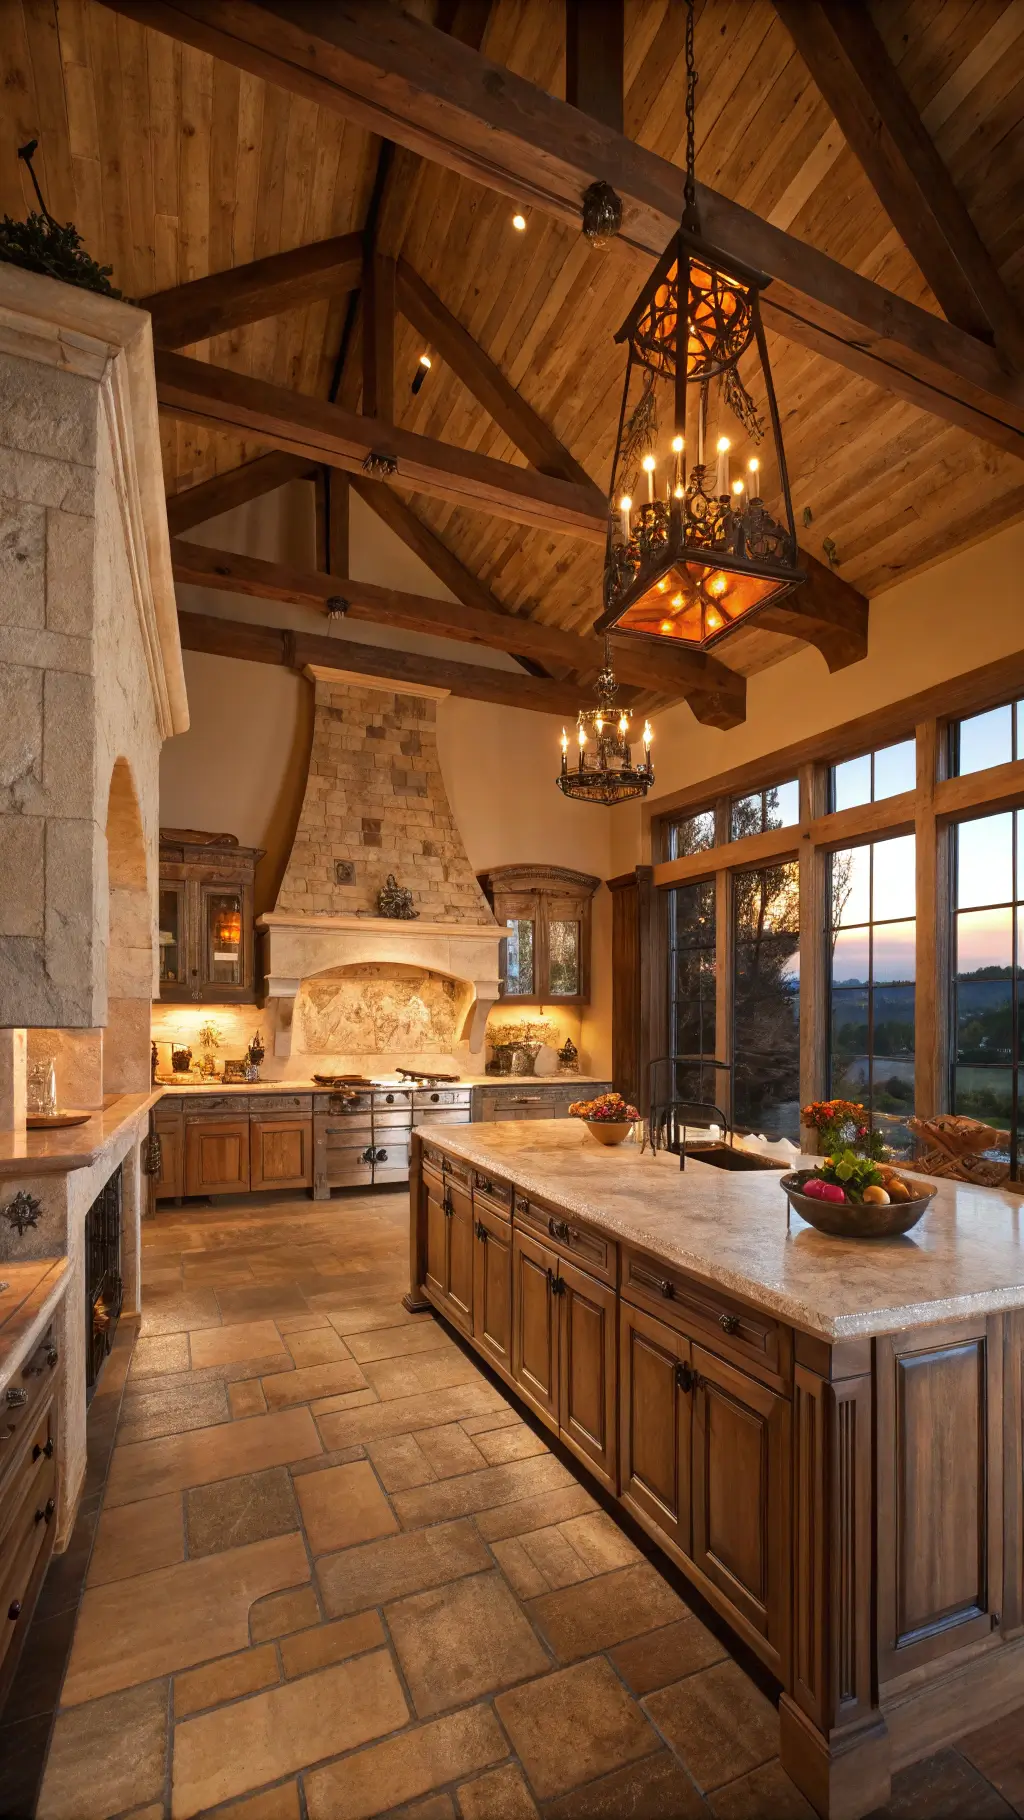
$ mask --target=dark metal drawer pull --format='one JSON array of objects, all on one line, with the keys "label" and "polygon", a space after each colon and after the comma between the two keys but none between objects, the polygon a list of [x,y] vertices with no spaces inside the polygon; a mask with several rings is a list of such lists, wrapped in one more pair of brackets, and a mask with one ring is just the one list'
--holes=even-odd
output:
[{"label": "dark metal drawer pull", "polygon": [[633,1280],[644,1287],[654,1289],[667,1299],[672,1299],[675,1295],[675,1285],[668,1279],[658,1277],[634,1266],[631,1273]]},{"label": "dark metal drawer pull", "polygon": [[28,1400],[28,1391],[18,1387],[9,1387],[6,1392],[6,1403],[8,1408],[19,1408],[24,1407]]},{"label": "dark metal drawer pull", "polygon": [[54,1442],[53,1437],[49,1438],[42,1451],[45,1457],[48,1459],[52,1458],[54,1453]]},{"label": "dark metal drawer pull", "polygon": [[565,1286],[564,1281],[549,1266],[546,1271],[550,1292],[555,1295],[561,1295],[565,1293]]},{"label": "dark metal drawer pull", "polygon": [[691,1393],[701,1387],[703,1381],[699,1374],[688,1364],[680,1361],[676,1366],[675,1375],[677,1386],[687,1394]]},{"label": "dark metal drawer pull", "polygon": [[446,1217],[451,1218],[454,1212],[453,1204],[449,1192],[446,1190],[443,1202],[443,1211]]},{"label": "dark metal drawer pull", "polygon": [[387,1149],[381,1148],[375,1151],[373,1160],[377,1163],[387,1163],[388,1155]]},{"label": "dark metal drawer pull", "polygon": [[482,1242],[487,1242],[489,1235],[488,1230],[481,1221],[477,1221],[474,1228],[476,1238]]},{"label": "dark metal drawer pull", "polygon": [[529,1212],[529,1202],[527,1198],[522,1196],[517,1196],[515,1202],[515,1207],[517,1212],[525,1214]]},{"label": "dark metal drawer pull", "polygon": [[740,1332],[740,1319],[737,1315],[724,1313],[719,1316],[719,1324],[723,1332],[730,1335],[734,1335]]},{"label": "dark metal drawer pull", "polygon": [[550,1236],[562,1242],[568,1242],[571,1235],[571,1229],[566,1221],[549,1218],[548,1224]]},{"label": "dark metal drawer pull", "polygon": [[47,1362],[50,1367],[55,1367],[58,1362],[59,1356],[58,1349],[52,1345],[47,1348],[46,1356]]},{"label": "dark metal drawer pull", "polygon": [[516,1105],[523,1105],[544,1104],[544,1099],[542,1095],[531,1096],[520,1096],[510,1096],[508,1103]]},{"label": "dark metal drawer pull", "polygon": [[35,1523],[45,1522],[48,1524],[55,1510],[55,1505],[54,1501],[51,1497],[47,1502],[44,1508],[36,1509],[34,1517]]},{"label": "dark metal drawer pull", "polygon": [[21,1613],[22,1607],[20,1599],[13,1599],[9,1606],[7,1616],[10,1621],[17,1621]]}]

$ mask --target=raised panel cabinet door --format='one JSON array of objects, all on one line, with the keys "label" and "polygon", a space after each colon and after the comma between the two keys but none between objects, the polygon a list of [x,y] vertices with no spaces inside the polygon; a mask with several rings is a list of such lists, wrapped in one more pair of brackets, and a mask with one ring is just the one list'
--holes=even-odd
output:
[{"label": "raised panel cabinet door", "polygon": [[490,1361],[509,1376],[512,1371],[512,1228],[508,1222],[484,1209],[475,1200],[473,1323],[474,1340]]},{"label": "raised panel cabinet door", "polygon": [[250,1185],[249,1120],[247,1116],[243,1119],[198,1121],[186,1126],[186,1194],[191,1195],[212,1195],[248,1190]]},{"label": "raised panel cabinet door", "polygon": [[426,1209],[426,1242],[425,1285],[435,1298],[446,1302],[448,1291],[448,1220],[446,1215],[440,1186],[424,1179],[422,1191],[425,1197]]},{"label": "raised panel cabinet door", "polygon": [[474,1238],[471,1196],[455,1188],[449,1183],[446,1187],[448,1238],[448,1277],[447,1296],[449,1317],[472,1333],[473,1318]]},{"label": "raised panel cabinet door", "polygon": [[513,1229],[513,1377],[523,1396],[556,1425],[559,1395],[558,1376],[558,1331],[557,1298],[553,1291],[558,1258],[544,1246],[518,1229]]},{"label": "raised panel cabinet door", "polygon": [[313,1119],[283,1118],[279,1120],[252,1120],[250,1124],[251,1188],[303,1188],[312,1185]]},{"label": "raised panel cabinet door", "polygon": [[690,1484],[692,1393],[683,1386],[689,1382],[690,1340],[625,1301],[620,1303],[620,1481],[623,1502],[654,1523],[685,1555],[691,1553]]},{"label": "raised panel cabinet door", "polygon": [[987,1635],[997,1626],[1002,1599],[1002,1350],[1000,1321],[992,1318],[932,1328],[877,1341],[878,1573],[878,1634],[880,1679],[891,1679]]},{"label": "raised panel cabinet door", "polygon": [[564,1438],[611,1490],[618,1492],[617,1408],[618,1404],[617,1315],[618,1298],[615,1291],[562,1259],[558,1265],[555,1289],[559,1306],[559,1429]]},{"label": "raised panel cabinet door", "polygon": [[738,1613],[781,1654],[784,1642],[788,1588],[788,1511],[789,1403],[753,1378],[695,1345],[692,1350],[693,1385],[692,1484],[692,1555],[695,1563],[730,1601]]},{"label": "raised panel cabinet door", "polygon": [[180,1117],[161,1119],[158,1114],[154,1122],[154,1129],[160,1140],[160,1171],[155,1182],[156,1199],[181,1197],[185,1191],[184,1146],[184,1120]]}]

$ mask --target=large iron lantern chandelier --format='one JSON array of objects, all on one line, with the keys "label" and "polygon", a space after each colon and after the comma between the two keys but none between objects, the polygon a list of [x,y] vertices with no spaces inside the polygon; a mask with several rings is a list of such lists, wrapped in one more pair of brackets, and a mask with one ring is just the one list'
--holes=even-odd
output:
[{"label": "large iron lantern chandelier", "polygon": [[616,705],[618,686],[613,673],[606,639],[604,665],[596,681],[597,705],[580,711],[577,720],[576,763],[569,764],[570,737],[564,728],[561,736],[562,758],[558,786],[567,798],[609,806],[645,796],[654,779],[650,755],[652,733],[649,722],[645,720],[641,738],[644,755],[641,763],[633,763],[630,714]]},{"label": "large iron lantern chandelier", "polygon": [[[682,223],[616,338],[629,346],[613,471],[605,571],[605,611],[595,628],[676,641],[703,649],[805,579],[800,570],[785,456],[759,303],[764,277],[717,252],[701,238],[695,184],[693,0],[687,0],[687,166]],[[766,437],[765,423],[745,380],[765,396],[773,465],[752,452]],[[762,499],[763,480],[778,495],[774,518]]]}]

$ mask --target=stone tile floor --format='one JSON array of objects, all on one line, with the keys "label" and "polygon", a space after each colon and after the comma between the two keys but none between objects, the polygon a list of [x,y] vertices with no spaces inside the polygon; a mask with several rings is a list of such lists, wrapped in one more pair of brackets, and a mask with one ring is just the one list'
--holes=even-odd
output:
[{"label": "stone tile floor", "polygon": [[[37,1809],[40,1820],[180,1820],[214,1811],[237,1820],[456,1820],[618,1820],[806,1820],[812,1811],[778,1766],[778,1720],[771,1699],[432,1316],[409,1317],[401,1307],[406,1265],[407,1199],[392,1193],[334,1199],[330,1208],[275,1196],[161,1211],[145,1228],[145,1311],[133,1355],[122,1337],[93,1404],[89,1484],[71,1552],[51,1569],[0,1741],[11,1762],[41,1745],[58,1692],[33,1665],[67,1658]],[[902,1820],[992,1820],[1024,1811],[1024,1742],[1018,1714],[899,1776],[887,1815]]]}]

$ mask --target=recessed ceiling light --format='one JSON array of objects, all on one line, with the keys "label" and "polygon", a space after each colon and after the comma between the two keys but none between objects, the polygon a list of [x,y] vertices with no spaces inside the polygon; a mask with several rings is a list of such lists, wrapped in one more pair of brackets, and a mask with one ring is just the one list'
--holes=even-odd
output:
[{"label": "recessed ceiling light", "polygon": [[515,229],[520,232],[525,231],[527,224],[525,216],[518,212],[512,216],[512,224]]}]

